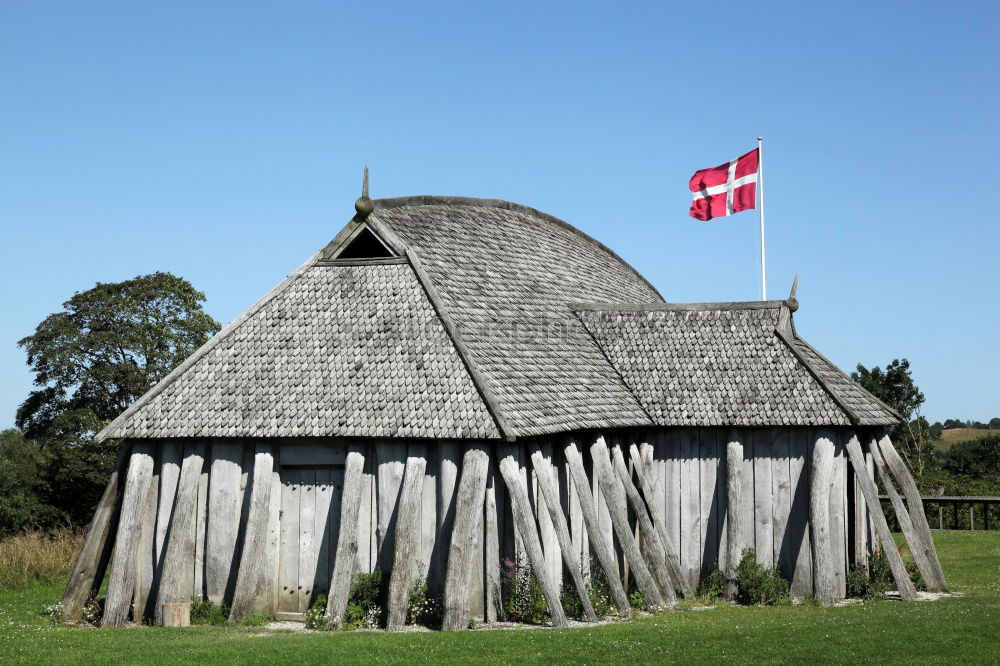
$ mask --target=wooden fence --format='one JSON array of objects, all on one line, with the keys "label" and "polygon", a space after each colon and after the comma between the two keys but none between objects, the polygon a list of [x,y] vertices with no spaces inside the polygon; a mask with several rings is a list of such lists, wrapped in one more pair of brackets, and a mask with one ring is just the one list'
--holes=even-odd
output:
[{"label": "wooden fence", "polygon": [[[976,530],[978,525],[984,530],[997,529],[1000,524],[1000,496],[921,496],[925,514],[927,515],[933,529],[961,529]],[[894,531],[899,531],[899,526],[887,494],[879,496],[887,516],[892,516]],[[937,517],[936,523],[932,517]]]}]

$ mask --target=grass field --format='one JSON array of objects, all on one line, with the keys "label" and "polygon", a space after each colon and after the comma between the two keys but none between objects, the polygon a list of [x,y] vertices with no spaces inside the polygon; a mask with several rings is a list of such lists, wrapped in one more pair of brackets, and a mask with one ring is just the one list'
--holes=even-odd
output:
[{"label": "grass field", "polygon": [[37,583],[19,591],[0,591],[0,663],[17,663],[331,663],[401,664],[408,663],[542,664],[571,662],[580,664],[694,662],[784,663],[795,662],[997,663],[1000,653],[1000,531],[986,532],[935,532],[942,563],[952,588],[964,596],[929,602],[907,603],[880,601],[836,608],[804,607],[735,607],[724,605],[708,611],[678,611],[611,625],[563,630],[490,631],[388,634],[380,632],[296,633],[229,627],[81,629],[55,625],[38,615],[41,608],[60,599],[62,585]]},{"label": "grass field", "polygon": [[964,428],[955,428],[942,431],[942,437],[937,446],[938,450],[947,451],[953,446],[960,443],[981,439],[992,433],[999,432],[986,429]]}]

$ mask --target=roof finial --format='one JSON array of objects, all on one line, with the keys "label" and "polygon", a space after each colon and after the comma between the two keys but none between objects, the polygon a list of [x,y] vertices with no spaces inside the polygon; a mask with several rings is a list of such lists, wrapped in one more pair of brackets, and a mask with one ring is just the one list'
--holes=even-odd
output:
[{"label": "roof finial", "polygon": [[786,304],[791,312],[795,312],[799,307],[799,303],[796,297],[798,278],[797,273],[794,277],[793,284],[791,288],[789,296],[786,300]]},{"label": "roof finial", "polygon": [[374,208],[373,202],[369,197],[369,179],[368,166],[366,163],[364,170],[362,192],[361,196],[355,201],[355,206],[358,216],[363,219],[367,218],[372,212]]}]

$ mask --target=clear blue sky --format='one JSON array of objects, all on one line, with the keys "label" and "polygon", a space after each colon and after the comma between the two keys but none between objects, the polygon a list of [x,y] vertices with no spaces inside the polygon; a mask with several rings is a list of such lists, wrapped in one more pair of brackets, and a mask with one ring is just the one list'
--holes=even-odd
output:
[{"label": "clear blue sky", "polygon": [[756,217],[752,212],[701,224],[688,217],[687,181],[694,169],[716,165],[753,147],[756,135],[764,134],[770,296],[785,297],[794,273],[800,274],[798,331],[844,369],[909,357],[930,419],[1000,417],[997,376],[1000,354],[1000,215],[997,202],[1000,103],[999,6],[993,2],[808,3],[628,3],[54,2],[21,0],[0,5],[0,297],[0,427],[12,426],[16,407],[32,386],[18,341],[75,291],[163,269],[185,277],[208,295],[207,310],[225,324],[328,241],[352,215],[363,163],[371,164],[373,197],[442,194],[500,198],[527,204],[567,220],[617,250],[674,302],[758,299]]}]

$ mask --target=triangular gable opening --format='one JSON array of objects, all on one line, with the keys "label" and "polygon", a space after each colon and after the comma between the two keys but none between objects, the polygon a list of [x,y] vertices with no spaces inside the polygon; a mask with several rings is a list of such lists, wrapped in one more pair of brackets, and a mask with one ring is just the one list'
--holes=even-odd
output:
[{"label": "triangular gable opening", "polygon": [[388,247],[371,229],[366,226],[359,231],[333,259],[361,259],[390,258],[396,256]]}]

